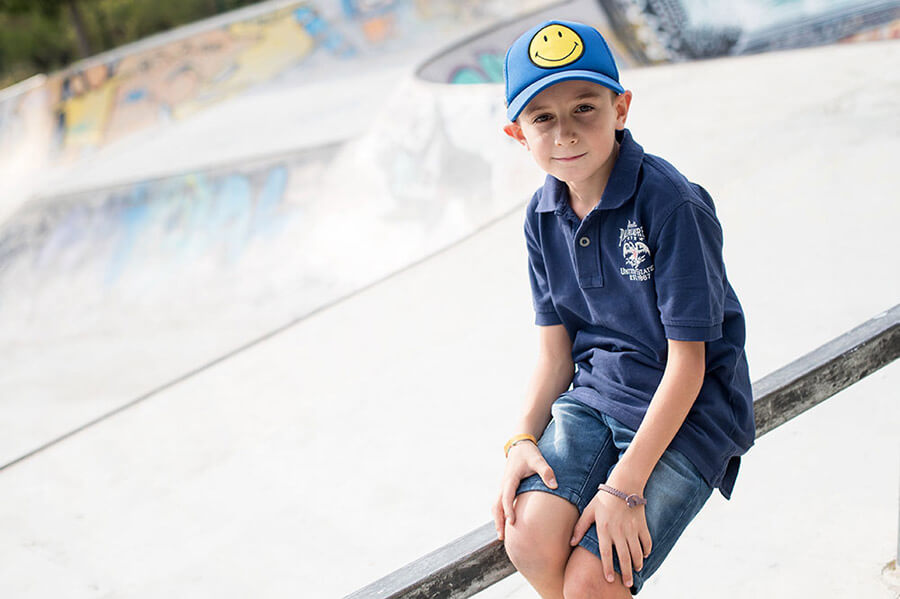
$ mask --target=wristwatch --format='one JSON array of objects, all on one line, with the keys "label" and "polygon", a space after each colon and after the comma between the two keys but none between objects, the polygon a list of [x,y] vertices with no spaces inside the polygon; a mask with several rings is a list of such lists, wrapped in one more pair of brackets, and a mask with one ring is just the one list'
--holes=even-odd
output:
[{"label": "wristwatch", "polygon": [[647,503],[646,499],[637,494],[627,494],[612,487],[605,484],[600,484],[597,490],[602,490],[621,498],[625,501],[628,507],[632,508],[641,505],[646,505]]}]

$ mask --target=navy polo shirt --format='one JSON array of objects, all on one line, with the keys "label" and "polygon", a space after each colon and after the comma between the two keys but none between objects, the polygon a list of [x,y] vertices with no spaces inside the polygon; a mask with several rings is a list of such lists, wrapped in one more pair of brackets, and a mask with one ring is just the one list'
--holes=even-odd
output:
[{"label": "navy polo shirt", "polygon": [[571,208],[566,184],[549,175],[528,204],[524,226],[529,260],[529,274],[537,325],[564,325],[573,343],[572,356],[576,369],[569,395],[637,429],[661,380],[667,360],[667,339],[706,342],[706,374],[698,396],[670,446],[685,454],[711,486],[730,499],[742,455],[753,445],[755,434],[751,386],[745,352],[745,324],[741,306],[727,278],[722,255],[723,234],[710,195],[700,186],[689,181],[667,161],[644,152],[627,129],[615,133],[620,143],[619,154],[599,204],[581,220]]}]

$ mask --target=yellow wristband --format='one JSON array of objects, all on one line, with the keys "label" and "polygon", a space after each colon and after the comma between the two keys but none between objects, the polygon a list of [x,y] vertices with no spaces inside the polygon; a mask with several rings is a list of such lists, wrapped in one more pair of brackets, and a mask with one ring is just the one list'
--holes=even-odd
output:
[{"label": "yellow wristband", "polygon": [[504,452],[506,457],[508,457],[508,453],[511,447],[517,443],[523,440],[530,440],[537,445],[537,440],[533,435],[529,434],[517,434],[510,438],[506,443],[504,447]]}]

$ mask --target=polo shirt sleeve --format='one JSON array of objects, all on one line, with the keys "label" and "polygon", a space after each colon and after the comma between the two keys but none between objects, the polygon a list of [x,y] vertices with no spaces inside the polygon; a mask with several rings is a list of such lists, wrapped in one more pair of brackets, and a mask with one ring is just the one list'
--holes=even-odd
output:
[{"label": "polo shirt sleeve", "polygon": [[654,259],[654,274],[658,307],[666,338],[687,341],[711,341],[721,337],[724,314],[725,286],[722,250],[723,238],[721,228],[716,217],[691,201],[685,201],[668,216],[658,234]]},{"label": "polo shirt sleeve", "polygon": [[535,324],[540,326],[563,324],[552,301],[542,250],[534,231],[535,225],[533,221],[538,215],[529,207],[524,224],[524,228],[528,257],[528,267],[533,306],[535,311]]}]

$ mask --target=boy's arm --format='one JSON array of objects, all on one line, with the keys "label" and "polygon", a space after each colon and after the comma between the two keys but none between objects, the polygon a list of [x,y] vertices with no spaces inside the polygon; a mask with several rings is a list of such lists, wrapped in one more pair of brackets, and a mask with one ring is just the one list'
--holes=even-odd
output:
[{"label": "boy's arm", "polygon": [[564,325],[539,326],[540,341],[537,362],[526,390],[523,412],[512,434],[529,433],[539,439],[551,417],[550,407],[557,397],[569,388],[574,375],[574,365],[571,355],[572,344]]},{"label": "boy's arm", "polygon": [[[608,477],[607,484],[627,494],[643,494],[644,488],[652,470],[684,421],[700,390],[705,373],[705,341],[680,341],[668,339],[668,356],[663,376],[644,417],[630,444]],[[627,587],[632,585],[632,566],[639,571],[652,550],[653,542],[646,524],[645,509],[632,509],[619,499],[598,490],[576,523],[570,545],[577,544],[595,520],[604,574],[609,582],[614,582],[613,561],[613,547],[618,556],[622,572],[622,581]]]},{"label": "boy's arm", "polygon": [[529,203],[523,225],[528,261],[529,282],[532,293],[532,301],[535,312],[535,324],[539,326],[539,349],[537,362],[527,388],[523,412],[512,434],[528,433],[539,439],[551,417],[551,406],[555,399],[571,385],[575,370],[572,358],[572,340],[555,309],[539,237],[536,233],[538,228],[534,208],[540,196],[537,191]]},{"label": "boy's arm", "polygon": [[683,423],[701,388],[706,368],[706,343],[722,336],[726,284],[722,254],[723,238],[721,227],[712,210],[702,208],[711,206],[711,199],[703,188],[695,185],[694,189],[704,202],[683,202],[669,214],[651,245],[654,249],[654,275],[658,306],[668,345],[667,358],[663,376],[632,442],[611,474],[608,484],[627,493],[641,493],[654,467]]},{"label": "boy's arm", "polygon": [[[551,406],[555,399],[570,386],[574,373],[574,365],[571,355],[571,341],[563,324],[540,326],[540,347],[537,362],[527,388],[523,412],[512,434],[529,433],[539,440],[551,417]],[[537,447],[525,442],[510,449],[501,485],[501,492],[493,510],[498,537],[502,540],[504,536],[504,519],[509,526],[515,524],[516,516],[514,507],[515,493],[521,479],[532,473],[537,473],[548,487],[556,488],[558,484],[551,468],[546,462]]]},{"label": "boy's arm", "polygon": [[667,361],[663,376],[644,417],[631,443],[609,477],[607,484],[628,494],[635,493],[642,494],[647,481],[656,464],[683,423],[701,388],[706,368],[704,341],[680,341],[669,339]]}]

